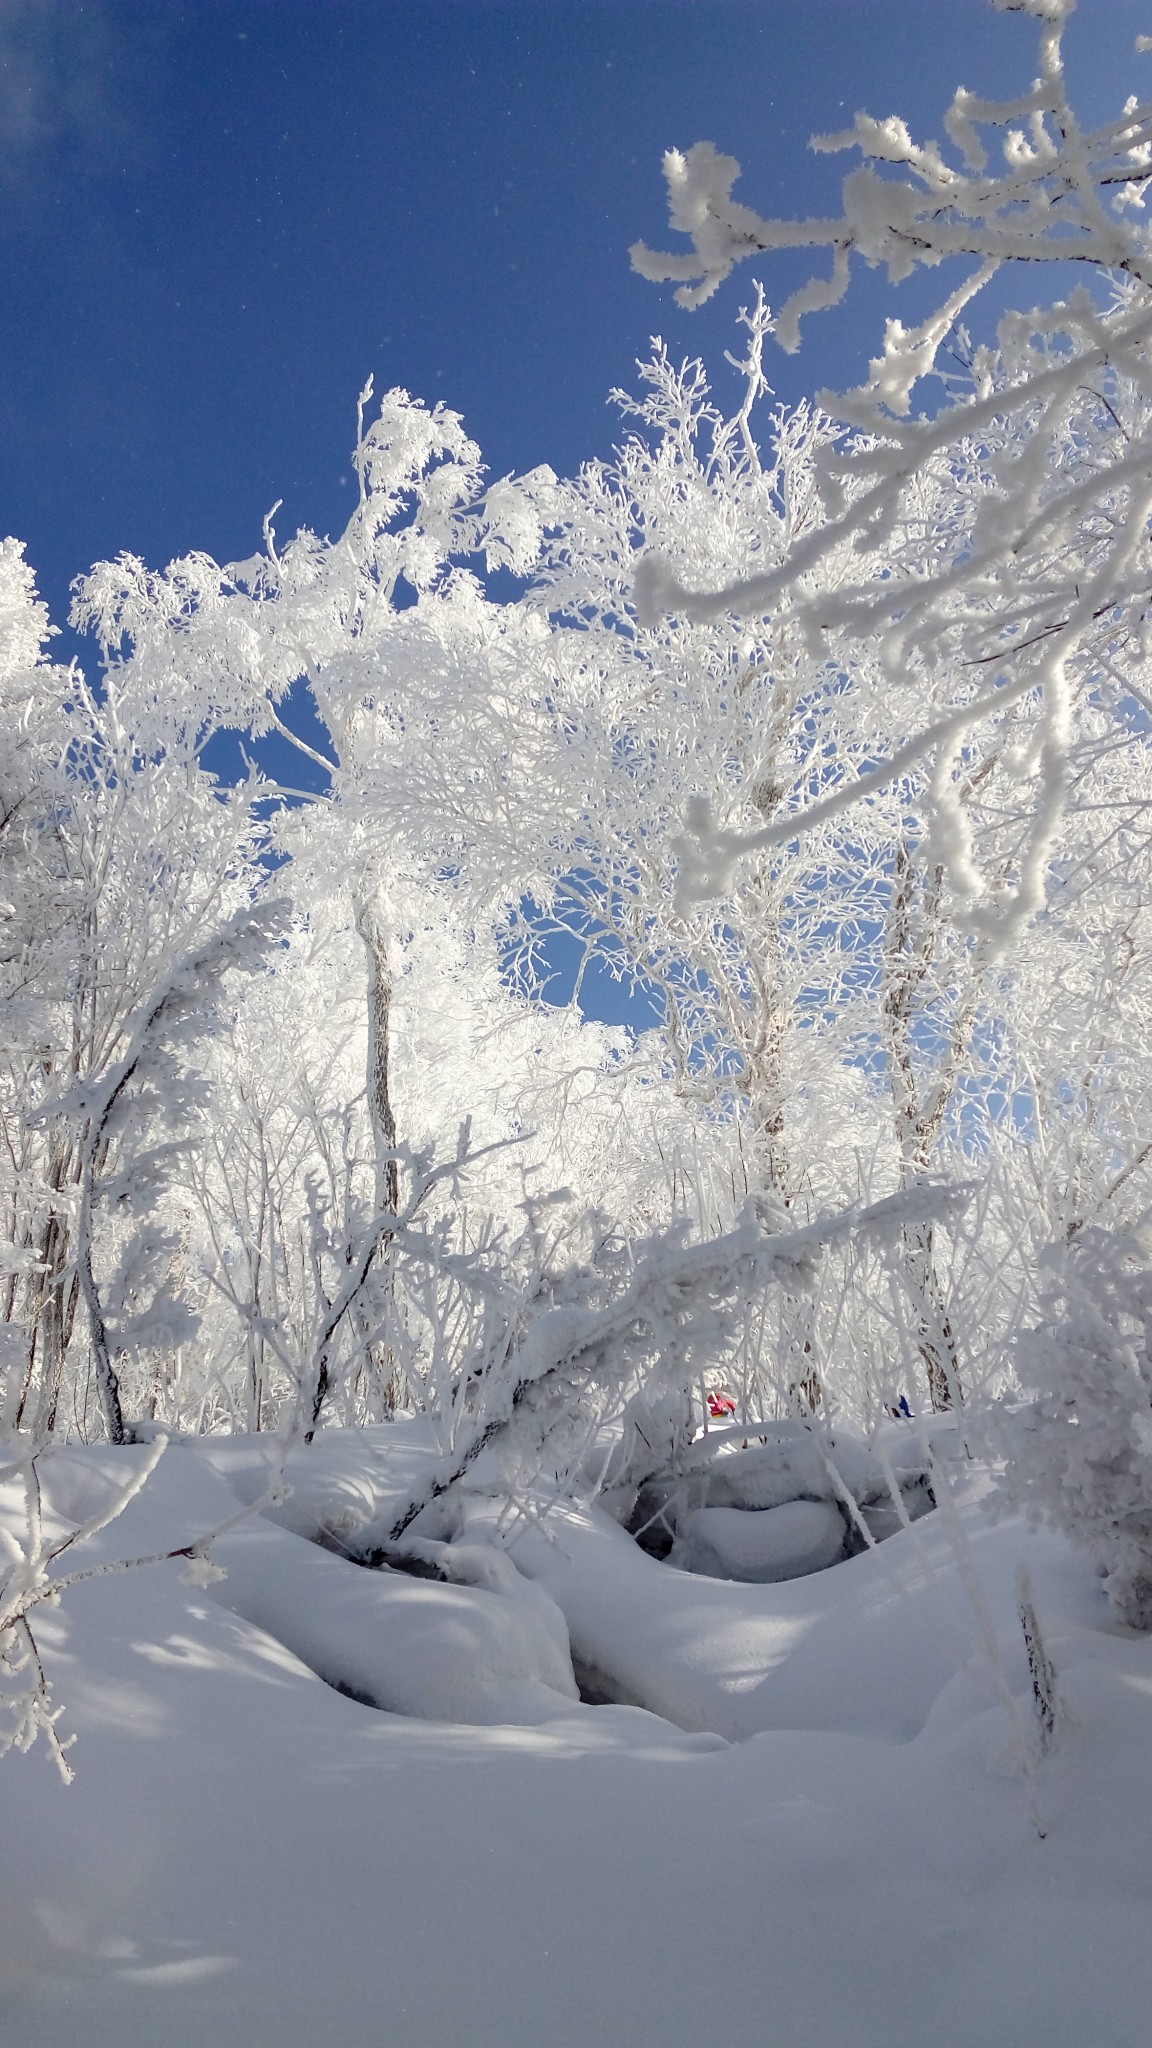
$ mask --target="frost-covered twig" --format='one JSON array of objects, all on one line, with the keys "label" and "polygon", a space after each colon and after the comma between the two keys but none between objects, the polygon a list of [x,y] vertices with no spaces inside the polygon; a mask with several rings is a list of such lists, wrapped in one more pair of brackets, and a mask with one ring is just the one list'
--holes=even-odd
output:
[{"label": "frost-covered twig", "polygon": [[1027,1567],[1020,1565],[1016,1583],[1018,1608],[1030,1672],[1037,1744],[1042,1756],[1047,1754],[1054,1745],[1063,1710],[1054,1668],[1044,1640],[1037,1614],[1033,1582]]},{"label": "frost-covered twig", "polygon": [[[772,614],[850,665],[869,636],[893,685],[911,649],[923,650],[933,675],[932,711],[883,763],[855,778],[846,763],[808,807],[751,830],[720,828],[698,802],[682,847],[681,910],[730,889],[733,866],[843,814],[909,772],[931,763],[930,815],[935,846],[973,928],[1007,942],[1044,907],[1057,828],[1067,797],[1074,691],[1091,686],[1094,658],[1143,628],[1147,576],[1142,564],[1152,502],[1146,483],[1152,451],[1152,267],[1145,230],[1127,217],[1143,206],[1152,167],[1152,108],[1129,101],[1117,119],[1086,133],[1067,95],[1061,37],[1075,0],[1028,0],[1039,23],[1039,77],[1029,92],[998,102],[958,90],[945,122],[958,162],[933,143],[916,145],[903,122],[859,115],[851,132],[816,140],[821,151],[857,149],[866,161],[845,178],[842,215],[832,220],[768,221],[731,199],[738,165],[706,143],[665,159],[672,221],[693,243],[691,256],[662,257],[638,245],[632,261],[646,277],[682,280],[681,303],[699,305],[740,261],[789,248],[830,248],[832,281],[805,285],[786,305],[773,330],[786,348],[798,345],[800,315],[837,303],[848,288],[854,256],[886,268],[892,282],[962,253],[977,261],[967,281],[914,331],[890,319],[884,349],[859,391],[822,395],[821,404],[859,433],[822,452],[817,481],[824,516],[783,555],[708,587],[689,587],[659,545],[639,561],[634,591],[639,622],[652,628],[667,614],[698,622]],[[1030,829],[1012,885],[980,871],[960,798],[970,735],[1027,703],[1035,716],[1026,769],[1033,786]],[[1077,263],[1121,288],[1108,309],[1080,289],[1059,304],[1002,320],[999,351],[977,350],[963,391],[939,367],[940,350],[965,308],[1003,262]],[[926,498],[963,477],[974,483],[975,515],[952,543],[924,547]],[[911,417],[913,390],[929,376],[944,384],[944,402],[932,417]],[[1001,673],[993,690],[975,694],[947,656],[968,668],[995,661]],[[1000,131],[1004,168],[992,170],[980,129]],[[844,577],[845,549],[871,574]],[[1016,658],[1046,642],[1042,655],[1020,668]]]}]

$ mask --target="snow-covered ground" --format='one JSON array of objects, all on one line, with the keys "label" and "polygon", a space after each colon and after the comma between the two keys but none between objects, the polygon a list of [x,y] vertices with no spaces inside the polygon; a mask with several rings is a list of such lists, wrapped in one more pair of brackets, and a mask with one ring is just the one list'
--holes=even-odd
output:
[{"label": "snow-covered ground", "polygon": [[[497,1532],[494,1505],[477,1494],[459,1518],[445,1582],[366,1570],[308,1539],[322,1523],[334,1538],[386,1518],[430,1457],[418,1431],[328,1433],[293,1461],[291,1498],[222,1539],[214,1554],[228,1577],[199,1588],[168,1562],[77,1584],[38,1630],[74,1746],[75,1784],[63,1787],[41,1748],[1,1763],[0,2041],[18,2048],[330,2048],[366,2041],[392,2048],[735,2048],[738,2043],[897,2048],[1145,2048],[1151,2033],[1152,1644],[1114,1625],[1092,1570],[1056,1539],[989,1522],[974,1498],[820,1574],[769,1585],[713,1580],[654,1561],[597,1509],[572,1505]],[[189,1542],[260,1491],[260,1445],[236,1439],[172,1445],[138,1500],[84,1551],[86,1563]],[[1066,1711],[1055,1751],[1021,1770],[1033,1725],[1014,1574],[1026,1560]],[[112,1476],[147,1454],[104,1449],[52,1455],[46,1492],[62,1527],[90,1511]],[[577,1698],[567,1637],[586,1692],[618,1703],[592,1706]],[[17,1531],[20,1504],[10,1484],[0,1504]]]}]

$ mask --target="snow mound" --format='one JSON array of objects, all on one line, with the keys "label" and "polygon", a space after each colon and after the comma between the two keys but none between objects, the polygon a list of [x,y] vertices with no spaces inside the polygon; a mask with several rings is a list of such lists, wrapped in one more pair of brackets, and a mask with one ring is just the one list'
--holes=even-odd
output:
[{"label": "snow mound", "polygon": [[405,1418],[399,1422],[362,1428],[322,1430],[311,1445],[294,1445],[283,1458],[276,1440],[249,1436],[201,1439],[196,1452],[210,1462],[242,1502],[253,1503],[283,1470],[276,1503],[261,1510],[268,1519],[297,1534],[338,1549],[360,1547],[364,1531],[379,1523],[389,1528],[436,1465],[441,1452],[434,1428],[426,1418]]},{"label": "snow mound", "polygon": [[697,1509],[682,1522],[680,1539],[671,1553],[670,1563],[690,1572],[733,1580],[764,1583],[780,1582],[822,1570],[844,1557],[848,1531],[843,1516],[835,1505],[823,1501],[795,1500],[755,1513],[728,1506]]},{"label": "snow mound", "polygon": [[[544,1528],[527,1519],[506,1533],[508,1551],[520,1570],[546,1589],[565,1613],[577,1666],[598,1674],[605,1693],[643,1705],[686,1730],[709,1729],[736,1743],[774,1728],[832,1729],[902,1745],[914,1739],[957,1674],[983,1659],[982,1637],[955,1561],[947,1518],[935,1514],[828,1571],[771,1584],[699,1576],[652,1559],[597,1506],[568,1503],[554,1506]],[[1029,1683],[1012,1579],[1021,1540],[1020,1524],[987,1525],[973,1505],[966,1535],[974,1570],[988,1569],[996,1590],[996,1620],[1012,1647],[1014,1682],[1023,1691]],[[495,1524],[495,1503],[477,1499],[467,1505],[469,1535]],[[1033,1538],[1032,1555],[1048,1554]]]},{"label": "snow mound", "polygon": [[[873,1445],[844,1431],[830,1432],[814,1424],[785,1419],[760,1425],[711,1431],[681,1454],[675,1468],[650,1475],[629,1500],[605,1502],[646,1551],[696,1572],[730,1578],[771,1580],[823,1569],[861,1546],[858,1528],[843,1511],[852,1501],[874,1540],[882,1540],[933,1506],[928,1448],[909,1427],[880,1435]],[[801,1505],[828,1510],[818,1515],[789,1516],[786,1522],[761,1528],[699,1518],[724,1513],[758,1517]],[[784,1532],[791,1526],[812,1531],[811,1555],[821,1561],[775,1571],[774,1557],[786,1558],[794,1545]],[[803,1556],[806,1544],[797,1532],[795,1554]]]},{"label": "snow mound", "polygon": [[228,1575],[210,1590],[221,1605],[271,1634],[331,1685],[370,1705],[409,1716],[476,1725],[544,1719],[578,1701],[563,1615],[548,1595],[519,1576],[505,1558],[484,1559],[485,1585],[438,1583],[391,1570],[367,1571],[285,1530],[258,1522],[215,1545],[212,1558]]},{"label": "snow mound", "polygon": [[[291,1659],[348,1698],[390,1714],[447,1724],[548,1730],[584,1749],[646,1748],[659,1753],[724,1746],[717,1735],[689,1734],[631,1703],[592,1708],[579,1698],[563,1613],[545,1588],[535,1586],[491,1543],[411,1544],[432,1577],[418,1579],[396,1569],[367,1570],[332,1550],[339,1532],[351,1533],[388,1500],[400,1501],[436,1452],[427,1432],[408,1428],[390,1446],[334,1431],[313,1463],[296,1451],[288,1462],[292,1494],[269,1512],[244,1514],[239,1502],[255,1503],[279,1470],[275,1445],[252,1438],[177,1440],[169,1445],[142,1490],[113,1524],[84,1541],[83,1566],[104,1566],[122,1559],[157,1559],[186,1546],[208,1549],[209,1569],[198,1583],[213,1603],[264,1634],[268,1656]],[[99,1511],[152,1454],[150,1447],[100,1445],[55,1451],[43,1460],[41,1476],[49,1527],[58,1537]],[[0,1485],[0,1517],[17,1533],[22,1525],[22,1498],[15,1484]],[[188,1578],[188,1562],[151,1567]],[[304,1534],[282,1526],[290,1513]]]}]

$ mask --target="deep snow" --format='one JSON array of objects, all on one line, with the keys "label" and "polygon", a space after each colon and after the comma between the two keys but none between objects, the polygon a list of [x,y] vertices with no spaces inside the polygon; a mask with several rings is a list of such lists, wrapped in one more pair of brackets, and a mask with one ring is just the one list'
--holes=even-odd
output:
[{"label": "deep snow", "polygon": [[[73,1587],[39,1632],[75,1746],[76,1784],[63,1788],[41,1751],[0,1762],[4,1866],[0,1940],[0,2040],[14,2048],[344,2048],[578,2048],[603,2040],[650,2048],[848,2043],[865,2048],[1146,2048],[1152,1999],[1148,1822],[1152,1784],[1152,1644],[1113,1625],[1098,1580],[1059,1540],[988,1522],[971,1500],[817,1576],[766,1586],[711,1581],[652,1560],[595,1507],[563,1506],[542,1529],[512,1522],[493,1549],[494,1503],[474,1497],[453,1545],[462,1585],[367,1572],[301,1534],[325,1522],[332,1541],[385,1515],[430,1453],[415,1431],[331,1434],[293,1460],[291,1499],[220,1543],[227,1580],[198,1590],[169,1562]],[[170,1447],[143,1495],[89,1550],[110,1557],[189,1540],[258,1491],[259,1444],[219,1440]],[[1013,1575],[1026,1559],[1067,1712],[1058,1746],[1027,1787],[963,1573],[978,1573],[1023,1734],[1032,1726]],[[87,1511],[107,1475],[144,1454],[99,1450],[58,1457],[47,1491],[63,1521]],[[582,1672],[652,1711],[584,1705],[575,1698],[562,1621]],[[407,1712],[382,1711],[334,1690],[339,1683]]]}]

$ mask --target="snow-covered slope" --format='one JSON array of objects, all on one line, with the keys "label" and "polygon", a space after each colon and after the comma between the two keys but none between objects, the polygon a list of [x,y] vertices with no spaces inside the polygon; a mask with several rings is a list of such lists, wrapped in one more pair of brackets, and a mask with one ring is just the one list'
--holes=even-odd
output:
[{"label": "snow-covered slope", "polygon": [[[406,1718],[344,1698],[310,1668],[324,1623],[329,1659],[371,1654],[377,1675],[419,1660],[381,1607],[366,1651],[360,1594],[378,1579],[262,1521],[229,1538],[229,1582],[201,1591],[167,1563],[76,1585],[40,1631],[75,1745],[76,1784],[65,1790],[40,1752],[1,1764],[0,2041],[20,2048],[329,2048],[359,2040],[391,2048],[581,2048],[598,2039],[658,2048],[840,2042],[874,2048],[1145,2048],[1152,2005],[1147,1820],[1152,1794],[1152,1649],[1110,1623],[1099,1585],[1057,1540],[985,1526],[975,1505],[960,1511],[1023,1730],[1030,1724],[1012,1574],[1026,1557],[1068,1715],[1029,1795],[942,1516],[819,1576],[768,1587],[713,1583],[653,1562],[590,1510],[566,1510],[552,1543],[535,1531],[510,1546],[538,1596],[524,1608],[497,1570],[489,1597],[538,1620],[556,1661],[513,1679],[551,1691],[549,1717],[483,1726]],[[145,1495],[99,1540],[106,1556],[197,1533],[196,1520],[232,1512],[235,1495],[187,1446],[171,1449]],[[577,1655],[622,1674],[629,1644],[636,1695],[684,1723],[751,1738],[723,1745],[647,1715],[565,1699],[558,1636],[545,1596],[566,1614]],[[427,1656],[459,1646],[458,1675],[490,1671],[452,1602],[461,1587],[411,1582],[428,1604]],[[273,1587],[262,1628],[219,1602],[254,1610]]]}]

